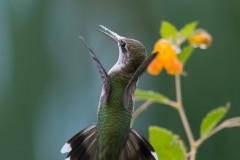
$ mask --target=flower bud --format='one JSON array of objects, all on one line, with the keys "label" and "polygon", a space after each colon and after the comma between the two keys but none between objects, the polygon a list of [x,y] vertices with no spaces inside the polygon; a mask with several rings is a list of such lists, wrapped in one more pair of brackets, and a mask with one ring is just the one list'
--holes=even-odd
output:
[{"label": "flower bud", "polygon": [[197,30],[190,36],[188,40],[190,45],[195,46],[193,47],[198,47],[202,49],[206,49],[207,48],[211,45],[212,41],[212,38],[210,34],[206,31],[202,29],[199,29]]}]

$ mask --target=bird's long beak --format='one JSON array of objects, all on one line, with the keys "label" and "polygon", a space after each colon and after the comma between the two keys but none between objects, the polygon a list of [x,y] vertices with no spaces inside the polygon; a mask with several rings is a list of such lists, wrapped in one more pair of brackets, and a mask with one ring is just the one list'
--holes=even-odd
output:
[{"label": "bird's long beak", "polygon": [[122,37],[118,35],[118,34],[114,32],[102,25],[98,25],[102,28],[100,29],[104,29],[102,30],[97,30],[100,32],[110,37],[118,43],[119,41]]}]

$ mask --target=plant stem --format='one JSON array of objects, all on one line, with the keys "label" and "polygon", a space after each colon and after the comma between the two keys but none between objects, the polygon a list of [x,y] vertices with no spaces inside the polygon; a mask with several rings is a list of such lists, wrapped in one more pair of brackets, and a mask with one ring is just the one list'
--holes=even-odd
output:
[{"label": "plant stem", "polygon": [[190,149],[191,147],[190,156],[190,160],[195,160],[196,150],[195,146],[194,148],[195,141],[193,136],[192,131],[191,129],[186,115],[182,104],[181,82],[180,75],[176,75],[175,77],[176,93],[176,97],[178,106],[177,109],[180,116],[180,118],[183,124],[184,129],[186,133],[189,143]]},{"label": "plant stem", "polygon": [[195,160],[196,158],[196,154],[197,148],[191,147],[190,156],[190,160]]},{"label": "plant stem", "polygon": [[216,128],[212,129],[210,133],[208,133],[208,135],[204,137],[199,138],[195,143],[197,147],[199,146],[206,140],[210,137],[218,132],[224,128],[222,125],[217,126]]},{"label": "plant stem", "polygon": [[149,100],[148,100],[146,101],[133,112],[135,113],[133,113],[131,122],[130,127],[132,127],[135,120],[140,114],[141,113],[146,109],[147,109],[147,107],[153,102]]}]

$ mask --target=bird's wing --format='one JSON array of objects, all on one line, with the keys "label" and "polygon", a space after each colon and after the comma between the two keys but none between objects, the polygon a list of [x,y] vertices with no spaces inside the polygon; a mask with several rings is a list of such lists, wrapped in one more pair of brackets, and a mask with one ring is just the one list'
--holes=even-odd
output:
[{"label": "bird's wing", "polygon": [[98,152],[97,151],[97,138],[96,125],[93,124],[88,127],[84,129],[78,133],[65,143],[61,150],[61,153],[68,153],[68,154],[65,160],[96,160]]},{"label": "bird's wing", "polygon": [[139,134],[134,130],[132,129],[129,134],[128,138],[125,145],[122,150],[120,155],[119,160],[158,160],[157,156],[153,148],[145,138]]},{"label": "bird's wing", "polygon": [[97,57],[94,52],[88,45],[85,41],[83,37],[80,37],[82,40],[84,44],[88,50],[94,62],[95,62],[101,77],[103,81],[103,91],[102,91],[104,94],[102,98],[101,99],[101,104],[106,104],[110,90],[110,83],[109,85],[110,78],[108,74],[103,66]]},{"label": "bird's wing", "polygon": [[126,107],[130,106],[132,102],[132,98],[135,90],[136,88],[136,84],[139,76],[144,72],[147,67],[152,61],[155,57],[156,57],[157,53],[154,53],[150,55],[138,68],[133,75],[133,76],[129,82],[125,90],[124,96],[123,99],[123,103],[125,107]]}]

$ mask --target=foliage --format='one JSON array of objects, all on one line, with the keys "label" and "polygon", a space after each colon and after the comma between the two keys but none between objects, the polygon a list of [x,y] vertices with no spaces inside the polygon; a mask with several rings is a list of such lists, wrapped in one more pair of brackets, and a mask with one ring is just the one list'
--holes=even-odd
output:
[{"label": "foliage", "polygon": [[133,115],[132,124],[133,124],[138,115],[150,106],[150,104],[155,103],[164,104],[173,108],[178,112],[188,140],[188,146],[189,150],[187,150],[183,142],[178,135],[167,129],[162,128],[158,126],[150,126],[149,129],[150,142],[156,150],[159,159],[164,160],[195,160],[197,151],[201,144],[210,137],[224,128],[240,127],[240,116],[227,119],[221,123],[228,111],[230,107],[230,103],[228,103],[224,106],[220,106],[206,114],[206,115],[202,120],[200,127],[200,136],[197,140],[194,137],[182,104],[181,81],[181,75],[183,75],[184,66],[191,56],[195,48],[206,49],[212,44],[212,36],[205,30],[196,28],[199,22],[195,21],[191,22],[185,25],[179,30],[173,25],[167,21],[163,21],[160,28],[160,34],[161,38],[155,43],[152,53],[159,53],[156,57],[149,65],[147,70],[150,75],[158,76],[164,68],[168,74],[175,77],[176,91],[176,99],[175,101],[163,94],[155,91],[148,91],[137,89],[135,93],[136,100],[140,100],[145,101],[140,107],[136,109]]},{"label": "foliage", "polygon": [[[151,126],[149,127],[149,131],[150,135],[149,136],[150,142],[156,150],[157,154],[159,159],[178,160],[186,160],[186,149],[184,145],[184,143],[181,139],[180,140],[178,135],[173,134],[170,130],[166,129],[156,126]],[[160,137],[162,138],[159,138]]]}]

